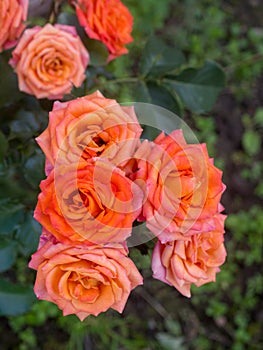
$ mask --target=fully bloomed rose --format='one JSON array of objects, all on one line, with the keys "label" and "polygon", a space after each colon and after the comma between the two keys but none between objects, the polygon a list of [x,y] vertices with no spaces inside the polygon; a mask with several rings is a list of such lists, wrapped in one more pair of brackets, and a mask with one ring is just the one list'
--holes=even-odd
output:
[{"label": "fully bloomed rose", "polygon": [[80,320],[84,320],[87,316],[92,315],[96,316],[100,313],[112,308],[121,313],[125,306],[128,297],[132,289],[143,283],[141,276],[133,262],[126,256],[127,252],[122,246],[110,247],[105,247],[97,246],[89,247],[66,245],[59,242],[55,243],[49,240],[44,239],[37,252],[33,254],[29,266],[37,271],[36,280],[34,290],[38,298],[42,300],[47,300],[56,304],[63,311],[63,315],[76,314]]},{"label": "fully bloomed rose", "polygon": [[46,230],[53,234],[61,242],[69,244],[76,243],[90,244],[90,242],[97,244],[106,244],[110,242],[122,242],[131,234],[133,221],[134,222],[141,210],[143,194],[140,188],[125,176],[124,172],[110,163],[106,158],[96,158],[88,161],[81,161],[80,163],[57,167],[53,170],[46,179],[42,181],[40,185],[41,191],[35,211],[34,216]]},{"label": "fully bloomed rose", "polygon": [[24,22],[27,18],[28,6],[28,0],[2,0],[0,3],[0,52],[4,49],[8,49],[12,47],[16,44],[18,38],[19,38],[25,27]]},{"label": "fully bloomed rose", "polygon": [[35,95],[38,98],[58,99],[69,93],[74,86],[79,87],[85,78],[85,70],[89,60],[89,55],[77,34],[75,27],[57,24],[55,25],[47,24],[43,27],[35,26],[35,27],[25,30],[17,46],[13,52],[10,63],[18,75],[19,89],[29,94]]},{"label": "fully bloomed rose", "polygon": [[152,263],[153,277],[175,287],[183,296],[191,297],[190,289],[192,284],[199,286],[209,282],[215,281],[216,277],[216,273],[220,271],[219,266],[224,263],[226,256],[225,248],[223,243],[224,239],[224,225],[225,215],[220,214],[216,214],[211,222],[211,227],[210,231],[200,229],[199,233],[194,234],[194,235],[162,244],[159,240],[154,249],[152,257]]},{"label": "fully bloomed rose", "polygon": [[218,211],[220,199],[225,187],[222,182],[222,172],[213,165],[213,160],[209,158],[205,144],[187,144],[184,138],[181,130],[175,130],[168,136],[161,134],[152,142],[145,140],[134,155],[137,171],[130,177],[142,187],[144,187],[146,192],[145,199],[140,218],[141,221],[146,220],[147,227],[164,243],[200,232],[200,229],[209,231],[211,227],[207,223]]},{"label": "fully bloomed rose", "polygon": [[127,53],[128,51],[125,45],[133,41],[131,34],[133,22],[133,18],[128,9],[120,0],[77,0],[72,2],[74,3],[76,8],[76,13],[80,23],[84,28],[89,37],[103,42],[107,46],[109,53],[109,61],[119,56]]},{"label": "fully bloomed rose", "polygon": [[49,174],[56,162],[69,165],[78,162],[80,158],[87,159],[94,157],[103,157],[107,158],[114,164],[119,165],[129,159],[133,154],[140,141],[139,138],[141,134],[142,130],[135,115],[133,107],[122,107],[114,100],[105,98],[98,90],[92,94],[64,103],[55,102],[52,110],[49,115],[49,124],[46,130],[36,139],[38,143],[47,157],[46,166],[46,173]]}]

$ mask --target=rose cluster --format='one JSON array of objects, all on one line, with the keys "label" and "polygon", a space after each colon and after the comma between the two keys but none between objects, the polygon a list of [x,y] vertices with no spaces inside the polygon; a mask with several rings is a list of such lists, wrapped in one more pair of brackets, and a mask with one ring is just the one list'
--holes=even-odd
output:
[{"label": "rose cluster", "polygon": [[[70,93],[73,87],[80,87],[85,78],[85,72],[90,60],[89,47],[84,45],[78,34],[75,26],[56,23],[52,24],[48,23],[43,26],[35,26],[26,29],[26,21],[28,14],[28,8],[36,6],[32,1],[30,5],[28,0],[5,0],[0,2],[0,21],[1,25],[0,38],[0,51],[14,47],[9,63],[14,69],[18,77],[19,89],[38,98],[61,99],[66,94]],[[108,50],[108,62],[128,52],[126,45],[133,40],[131,36],[133,18],[129,11],[120,0],[78,0],[69,2],[74,10],[80,25],[89,38],[101,41]],[[54,1],[54,8],[57,6]]]},{"label": "rose cluster", "polygon": [[185,296],[190,297],[191,284],[198,286],[215,280],[216,275],[226,256],[224,245],[224,218],[220,199],[225,187],[222,182],[222,173],[213,163],[204,144],[187,144],[181,130],[176,130],[167,135],[162,133],[154,140],[142,140],[142,130],[132,106],[122,106],[114,100],[105,98],[99,91],[64,103],[55,102],[49,117],[48,128],[36,139],[46,157],[45,171],[47,176],[40,184],[41,189],[34,215],[43,227],[38,250],[32,256],[29,266],[38,271],[34,289],[38,298],[55,302],[65,315],[75,314],[82,320],[91,314],[95,316],[111,307],[121,313],[132,289],[144,282],[134,262],[128,257],[129,250],[127,240],[132,235],[133,227],[143,222],[155,237],[155,247],[152,254],[153,277],[173,286]]}]

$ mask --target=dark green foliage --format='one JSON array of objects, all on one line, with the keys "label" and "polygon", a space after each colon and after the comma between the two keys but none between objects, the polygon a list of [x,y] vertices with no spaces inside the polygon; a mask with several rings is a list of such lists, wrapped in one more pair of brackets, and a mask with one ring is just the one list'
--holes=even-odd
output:
[{"label": "dark green foliage", "polygon": [[[151,0],[141,1],[125,0],[134,16],[134,41],[129,47],[130,53],[106,65],[107,51],[101,43],[83,36],[83,29],[77,28],[91,54],[91,64],[86,74],[87,78],[82,87],[73,90],[66,100],[100,89],[106,96],[125,102],[134,100],[159,105],[182,117],[194,131],[199,141],[207,144],[209,153],[224,172],[224,181],[228,187],[222,201],[228,216],[226,223],[226,236],[227,260],[217,277],[217,281],[192,290],[192,299],[185,299],[174,289],[151,278],[150,264],[153,242],[131,251],[131,257],[139,268],[144,277],[144,286],[132,292],[122,316],[111,310],[97,317],[89,317],[82,323],[74,316],[63,317],[56,305],[43,301],[37,301],[32,289],[35,273],[27,267],[31,255],[37,248],[41,227],[33,218],[33,212],[39,191],[39,183],[44,177],[44,157],[34,139],[44,130],[48,122],[48,112],[52,109],[53,101],[37,99],[19,92],[16,76],[9,65],[10,52],[0,53],[0,272],[0,313],[6,335],[0,347],[7,350],[14,339],[14,350],[44,349],[55,350],[107,349],[112,350],[185,350],[261,350],[263,346],[262,330],[263,288],[262,268],[263,234],[263,160],[262,156],[263,112],[262,84],[263,56],[262,2],[212,1],[200,0],[174,1],[170,0],[160,1]],[[58,19],[60,23],[76,24],[76,18],[68,5],[64,5],[63,10]],[[43,19],[30,20],[31,25],[44,23]],[[145,130],[146,137],[151,137],[155,131]]]}]

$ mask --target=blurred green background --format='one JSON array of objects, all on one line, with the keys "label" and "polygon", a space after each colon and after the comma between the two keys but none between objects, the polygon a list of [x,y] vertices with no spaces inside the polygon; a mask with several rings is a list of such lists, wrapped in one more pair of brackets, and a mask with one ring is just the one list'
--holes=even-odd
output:
[{"label": "blurred green background", "polygon": [[[10,286],[3,286],[0,292],[1,330],[0,349],[26,350],[30,349],[65,350],[131,350],[135,349],[152,350],[221,350],[225,349],[242,350],[263,350],[263,285],[262,264],[263,234],[263,161],[262,143],[263,129],[263,3],[258,0],[235,1],[209,0],[146,0],[142,1],[124,0],[134,17],[134,43],[129,46],[130,53],[110,63],[107,69],[107,74],[126,80],[110,83],[102,77],[98,82],[101,91],[108,97],[119,97],[119,102],[136,100],[136,88],[130,76],[137,77],[142,47],[152,34],[183,51],[189,63],[197,67],[202,66],[205,60],[212,59],[220,63],[226,74],[226,87],[219,97],[212,111],[204,114],[196,114],[188,110],[182,111],[182,117],[196,134],[200,142],[206,142],[211,156],[215,157],[215,164],[224,171],[223,181],[228,186],[222,200],[227,215],[225,240],[228,256],[215,283],[192,289],[192,299],[181,296],[175,289],[151,278],[150,256],[144,255],[136,248],[131,250],[131,255],[144,277],[144,286],[133,291],[122,316],[111,310],[97,317],[90,317],[81,323],[75,316],[63,317],[56,305],[42,301],[31,303],[31,289],[14,287],[10,297]],[[40,228],[32,219],[32,213],[39,189],[37,184],[44,177],[43,170],[44,159],[33,140],[46,125],[51,102],[33,100],[29,97],[24,99],[24,109],[8,125],[12,136],[7,142],[4,136],[8,117],[13,111],[8,107],[1,107],[0,160],[0,235],[0,266],[3,277],[25,286],[34,282],[35,272],[27,268],[29,256],[37,245]],[[13,244],[19,244],[19,251],[12,256],[13,251],[3,234],[11,230],[15,222],[17,226],[13,234],[16,239]],[[6,99],[4,86],[0,83],[0,101]],[[6,304],[13,305],[10,316],[4,316]],[[12,268],[5,272],[5,264],[11,264]],[[29,311],[22,313],[28,307]]]}]

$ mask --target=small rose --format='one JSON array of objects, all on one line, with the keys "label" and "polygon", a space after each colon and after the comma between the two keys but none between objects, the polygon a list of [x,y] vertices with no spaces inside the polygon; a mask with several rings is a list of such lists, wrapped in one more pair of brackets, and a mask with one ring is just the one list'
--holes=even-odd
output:
[{"label": "small rose", "polygon": [[74,3],[76,8],[76,12],[80,25],[83,26],[86,32],[89,37],[103,42],[107,46],[109,53],[109,61],[119,56],[127,53],[128,51],[125,45],[133,41],[131,34],[133,23],[133,18],[127,7],[119,0],[77,0],[72,2]]},{"label": "small rose", "polygon": [[17,46],[13,52],[10,63],[18,75],[19,89],[29,94],[35,95],[38,98],[59,99],[72,90],[73,86],[79,87],[85,78],[85,70],[89,60],[89,55],[77,34],[76,29],[71,26],[56,24],[57,25],[46,24],[43,28],[38,26],[25,30]]},{"label": "small rose", "polygon": [[219,266],[224,263],[226,256],[226,251],[224,245],[224,225],[225,215],[221,214],[216,214],[210,223],[212,227],[210,231],[200,229],[200,231],[194,235],[162,244],[159,240],[154,249],[152,257],[152,263],[153,277],[175,287],[183,296],[191,297],[190,289],[192,284],[199,286],[209,282],[215,281],[216,277],[216,273],[220,271]]},{"label": "small rose", "polygon": [[28,0],[2,0],[0,3],[0,27],[1,25],[0,34],[0,53],[4,49],[8,49],[12,47],[16,44],[18,38],[19,38],[25,27],[24,22],[26,20],[28,11]]}]

